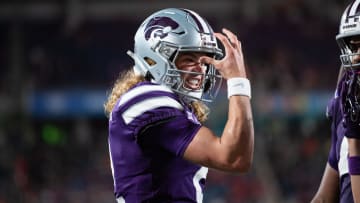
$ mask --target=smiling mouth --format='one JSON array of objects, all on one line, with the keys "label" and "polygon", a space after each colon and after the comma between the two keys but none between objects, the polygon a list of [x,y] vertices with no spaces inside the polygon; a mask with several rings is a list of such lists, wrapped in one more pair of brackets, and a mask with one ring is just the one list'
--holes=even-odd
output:
[{"label": "smiling mouth", "polygon": [[196,90],[200,89],[201,85],[201,79],[195,78],[190,78],[186,80],[184,86],[184,87],[192,90]]}]

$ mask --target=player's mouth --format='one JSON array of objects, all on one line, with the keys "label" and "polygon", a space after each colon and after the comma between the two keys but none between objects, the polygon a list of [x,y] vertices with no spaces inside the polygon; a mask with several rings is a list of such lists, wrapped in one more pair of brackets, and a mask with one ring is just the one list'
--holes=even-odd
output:
[{"label": "player's mouth", "polygon": [[191,77],[193,78],[189,78],[185,80],[185,84],[184,86],[189,89],[196,90],[200,89],[201,85],[201,80],[202,82],[201,78],[195,78]]}]

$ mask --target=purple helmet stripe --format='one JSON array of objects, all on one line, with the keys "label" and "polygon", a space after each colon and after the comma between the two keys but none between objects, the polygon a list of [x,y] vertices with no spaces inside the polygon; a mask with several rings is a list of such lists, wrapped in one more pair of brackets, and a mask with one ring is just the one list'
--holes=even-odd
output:
[{"label": "purple helmet stripe", "polygon": [[199,21],[199,19],[192,11],[185,9],[181,9],[190,15],[194,20],[199,29],[199,32],[204,33],[206,33],[203,26],[202,25],[201,21],[200,23],[201,17]]},{"label": "purple helmet stripe", "polygon": [[206,33],[210,33],[209,26],[209,24],[205,21],[207,20],[205,20],[201,17],[196,12],[189,10],[190,13],[194,16],[195,16],[195,18],[199,20],[199,22],[203,28],[203,32]]},{"label": "purple helmet stripe", "polygon": [[344,19],[346,23],[348,22],[349,18],[349,14],[350,6],[348,6],[344,12],[344,15],[345,15],[346,12],[346,16],[344,16],[342,16],[346,18]]},{"label": "purple helmet stripe", "polygon": [[346,9],[346,14],[347,12],[346,18],[348,18],[350,14],[350,11],[352,7],[355,2],[354,0]]},{"label": "purple helmet stripe", "polygon": [[349,11],[349,15],[348,17],[356,16],[355,15],[358,9],[360,2],[360,0],[355,0],[357,1],[354,1],[349,10],[351,11]]},{"label": "purple helmet stripe", "polygon": [[358,5],[356,9],[355,14],[356,15],[358,16],[358,14],[360,11],[360,6]]},{"label": "purple helmet stripe", "polygon": [[213,31],[211,27],[207,21],[203,21],[206,23],[206,27],[207,27],[209,31],[207,32],[213,34]]}]

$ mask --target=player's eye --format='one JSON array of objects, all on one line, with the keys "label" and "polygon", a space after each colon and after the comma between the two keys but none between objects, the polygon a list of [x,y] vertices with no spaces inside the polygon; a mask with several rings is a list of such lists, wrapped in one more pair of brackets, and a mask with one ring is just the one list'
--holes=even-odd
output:
[{"label": "player's eye", "polygon": [[186,66],[193,66],[198,64],[200,63],[193,58],[191,57],[187,57],[182,60],[182,64],[184,64]]},{"label": "player's eye", "polygon": [[348,47],[351,52],[354,53],[358,52],[359,48],[360,48],[359,44],[357,44],[349,43]]},{"label": "player's eye", "polygon": [[351,52],[351,53],[355,53],[359,52],[360,46],[360,39],[358,38],[351,38],[347,39],[345,43],[346,43],[348,48]]}]

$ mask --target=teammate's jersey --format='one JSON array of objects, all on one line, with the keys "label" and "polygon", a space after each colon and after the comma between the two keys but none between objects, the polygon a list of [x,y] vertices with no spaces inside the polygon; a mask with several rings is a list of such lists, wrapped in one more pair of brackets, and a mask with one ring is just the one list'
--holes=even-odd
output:
[{"label": "teammate's jersey", "polygon": [[344,135],[344,127],[342,123],[343,116],[341,111],[340,102],[340,98],[336,93],[335,97],[330,102],[327,108],[327,113],[328,117],[332,119],[331,129],[332,139],[331,143],[331,147],[328,159],[328,162],[331,167],[338,171],[340,177],[340,183],[339,187],[340,191],[340,203],[353,203],[353,199],[351,187],[350,177],[348,173],[348,163],[347,159],[348,153],[348,143],[347,139]]},{"label": "teammate's jersey", "polygon": [[170,202],[174,203],[187,202],[202,202],[203,189],[208,169],[189,162],[182,158],[185,150],[201,126],[195,116],[169,88],[148,82],[142,82],[137,85],[121,96],[113,110],[110,116],[109,123],[109,135],[108,139],[112,172],[114,180],[114,191],[118,202],[125,203],[161,203]]}]

